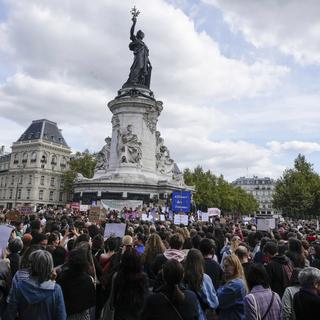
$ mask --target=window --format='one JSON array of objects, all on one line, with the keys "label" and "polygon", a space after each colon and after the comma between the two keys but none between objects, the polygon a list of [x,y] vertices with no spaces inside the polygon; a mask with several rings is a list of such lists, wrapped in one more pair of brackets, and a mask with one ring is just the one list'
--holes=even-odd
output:
[{"label": "window", "polygon": [[22,163],[27,163],[28,159],[28,153],[24,153],[23,156]]},{"label": "window", "polygon": [[51,177],[50,186],[54,187],[55,179],[54,177]]},{"label": "window", "polygon": [[57,158],[54,154],[51,159],[51,164],[53,165],[57,165]]},{"label": "window", "polygon": [[65,179],[61,178],[60,185],[61,188],[65,187],[64,186],[64,180]]},{"label": "window", "polygon": [[44,185],[44,178],[46,177],[42,176],[41,175],[40,184],[40,185]]},{"label": "window", "polygon": [[14,156],[14,161],[13,162],[14,164],[18,164],[19,162],[19,156],[20,155],[16,154]]},{"label": "window", "polygon": [[66,164],[67,162],[65,157],[62,157],[60,164],[61,169],[62,168],[66,168]]},{"label": "window", "polygon": [[33,152],[31,156],[31,163],[33,163],[37,161],[37,153],[35,152]]},{"label": "window", "polygon": [[23,184],[23,175],[20,175],[19,180],[19,184]]},{"label": "window", "polygon": [[39,200],[43,200],[43,195],[44,191],[43,190],[39,190]]},{"label": "window", "polygon": [[60,202],[63,201],[63,192],[60,192],[59,195],[59,200]]},{"label": "window", "polygon": [[44,154],[41,159],[41,163],[44,164],[48,163],[47,162],[47,156],[48,155]]},{"label": "window", "polygon": [[53,201],[54,192],[52,191],[50,191],[49,197],[49,201]]},{"label": "window", "polygon": [[10,189],[9,194],[9,199],[12,199],[13,195],[13,191],[14,190]]},{"label": "window", "polygon": [[29,200],[30,199],[30,195],[31,191],[30,189],[27,189],[27,194],[26,199]]},{"label": "window", "polygon": [[14,176],[12,174],[11,179],[11,185],[14,185]]},{"label": "window", "polygon": [[21,199],[21,189],[18,189],[17,199]]},{"label": "window", "polygon": [[29,185],[32,184],[32,175],[29,175],[29,182],[28,183]]}]

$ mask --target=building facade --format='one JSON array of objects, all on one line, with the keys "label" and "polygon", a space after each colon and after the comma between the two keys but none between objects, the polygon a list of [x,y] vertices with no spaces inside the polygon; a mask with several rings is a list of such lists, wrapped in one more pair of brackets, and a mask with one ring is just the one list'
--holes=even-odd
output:
[{"label": "building facade", "polygon": [[272,202],[276,181],[268,177],[261,178],[254,176],[249,178],[247,177],[241,177],[235,180],[232,184],[240,187],[250,194],[256,199],[259,204],[259,209],[257,214],[264,215],[268,215],[279,214],[272,206]]},{"label": "building facade", "polygon": [[5,208],[13,208],[23,206],[64,206],[67,200],[67,195],[63,190],[63,173],[67,170],[71,151],[58,128],[56,123],[45,119],[33,121],[27,129],[17,141],[13,143],[11,154],[4,154],[3,149],[0,155],[0,207]]}]

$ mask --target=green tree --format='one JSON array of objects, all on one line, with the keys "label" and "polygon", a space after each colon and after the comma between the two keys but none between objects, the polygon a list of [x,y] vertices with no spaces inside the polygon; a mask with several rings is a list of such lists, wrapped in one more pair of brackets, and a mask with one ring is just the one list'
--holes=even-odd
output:
[{"label": "green tree", "polygon": [[69,194],[73,194],[73,187],[76,177],[78,173],[82,174],[85,178],[92,178],[94,174],[94,170],[96,163],[95,159],[94,154],[91,154],[87,149],[83,152],[78,152],[73,156],[71,158],[69,164],[69,170],[66,171],[63,176],[64,182],[64,191]]},{"label": "green tree", "polygon": [[303,215],[312,216],[320,214],[320,177],[314,170],[312,164],[306,161],[305,156],[299,154],[294,163],[294,168],[285,170],[281,178],[277,181],[274,195],[273,196],[273,206],[283,212],[283,214],[293,217],[300,217]]},{"label": "green tree", "polygon": [[248,194],[239,187],[235,187],[226,181],[223,176],[216,177],[210,170],[205,172],[199,165],[192,172],[189,168],[184,170],[184,178],[186,184],[195,186],[196,191],[193,198],[197,207],[201,210],[206,210],[210,207],[215,207],[219,208],[224,212],[235,213],[235,212],[243,214],[253,213],[258,207],[257,202],[252,195]]}]

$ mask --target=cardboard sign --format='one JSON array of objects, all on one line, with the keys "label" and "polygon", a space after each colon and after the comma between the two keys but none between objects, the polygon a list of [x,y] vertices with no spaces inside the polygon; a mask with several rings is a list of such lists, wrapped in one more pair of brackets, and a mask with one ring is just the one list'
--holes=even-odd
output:
[{"label": "cardboard sign", "polygon": [[6,219],[10,221],[16,222],[21,220],[20,212],[18,211],[10,211],[6,213]]},{"label": "cardboard sign", "polygon": [[165,219],[165,215],[164,214],[160,214],[160,221],[167,221]]},{"label": "cardboard sign", "polygon": [[102,199],[101,202],[104,208],[111,210],[121,210],[126,207],[126,208],[130,208],[135,209],[143,206],[143,201],[139,200],[110,200]]},{"label": "cardboard sign", "polygon": [[8,241],[12,231],[14,230],[14,227],[9,225],[0,225],[0,255],[1,255],[3,250],[7,247]]},{"label": "cardboard sign", "polygon": [[122,238],[125,234],[126,224],[122,223],[108,223],[105,225],[104,238],[104,239],[108,239],[110,237],[118,237]]},{"label": "cardboard sign", "polygon": [[94,207],[92,206],[89,213],[89,217],[88,217],[90,222],[98,223],[100,220],[100,214],[101,210],[100,207]]}]

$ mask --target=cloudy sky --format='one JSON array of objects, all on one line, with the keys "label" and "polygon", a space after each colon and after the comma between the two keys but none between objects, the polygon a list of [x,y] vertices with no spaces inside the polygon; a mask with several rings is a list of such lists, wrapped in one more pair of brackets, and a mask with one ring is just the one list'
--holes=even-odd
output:
[{"label": "cloudy sky", "polygon": [[264,1],[248,0],[68,0],[0,0],[0,142],[9,152],[12,141],[16,141],[32,120],[44,118],[57,122],[73,151],[88,149],[96,152],[103,145],[105,137],[111,134],[111,113],[106,106],[126,80],[133,57],[129,49],[130,9],[135,4],[141,12],[137,26],[147,34],[145,40],[150,50],[150,59],[153,66],[152,89],[164,106],[158,125],[172,156],[182,168],[200,165],[231,180],[240,176],[253,175],[278,177],[286,167],[291,167],[298,152],[303,153],[319,173],[320,169],[320,143],[319,139],[320,103],[320,0]]}]

